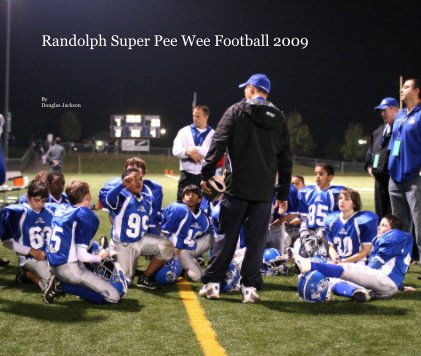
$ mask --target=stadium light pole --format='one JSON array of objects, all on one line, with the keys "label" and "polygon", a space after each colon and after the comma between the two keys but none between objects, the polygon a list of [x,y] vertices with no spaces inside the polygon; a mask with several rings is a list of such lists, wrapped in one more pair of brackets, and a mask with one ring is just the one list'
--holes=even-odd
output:
[{"label": "stadium light pole", "polygon": [[10,39],[11,17],[11,0],[6,0],[6,45],[5,76],[5,101],[4,106],[5,110],[4,115],[5,122],[4,133],[4,146],[5,150],[4,153],[6,160],[8,157],[8,137],[9,135],[8,128],[10,124],[9,121],[9,79],[10,57]]}]

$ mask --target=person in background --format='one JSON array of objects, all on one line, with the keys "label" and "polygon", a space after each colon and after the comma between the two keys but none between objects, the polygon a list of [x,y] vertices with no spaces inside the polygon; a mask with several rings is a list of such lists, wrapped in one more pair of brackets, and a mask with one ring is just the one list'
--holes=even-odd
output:
[{"label": "person in background", "polygon": [[380,219],[387,214],[391,214],[391,206],[388,187],[390,177],[388,169],[389,150],[388,146],[390,141],[394,119],[399,110],[397,101],[394,98],[388,97],[383,99],[379,105],[375,107],[375,110],[379,112],[384,122],[372,133],[369,147],[367,151],[365,167],[367,171],[375,180],[375,210]]},{"label": "person in background", "polygon": [[209,113],[209,107],[202,105],[196,105],[193,110],[193,124],[186,126],[179,130],[174,140],[172,151],[173,155],[180,158],[180,176],[178,184],[177,198],[177,202],[182,202],[182,193],[185,186],[192,185],[200,186],[202,178],[201,170],[213,136],[215,131],[208,125]]},{"label": "person in background", "polygon": [[[421,251],[421,208],[420,204],[421,200],[421,122],[421,83],[420,79],[409,79],[405,81],[401,90],[401,100],[405,103],[406,107],[397,114],[394,121],[391,139],[389,143],[389,147],[390,153],[388,166],[390,174],[389,187],[389,191],[392,209],[392,213],[398,217],[403,221],[403,231],[411,232],[411,222],[413,225],[416,242],[419,251]],[[417,277],[421,279],[421,275]]]},{"label": "person in background", "polygon": [[62,172],[64,156],[65,154],[65,150],[63,146],[61,144],[61,138],[56,136],[55,140],[55,144],[49,148],[49,149],[46,154],[47,161],[49,162],[50,168],[50,172]]}]

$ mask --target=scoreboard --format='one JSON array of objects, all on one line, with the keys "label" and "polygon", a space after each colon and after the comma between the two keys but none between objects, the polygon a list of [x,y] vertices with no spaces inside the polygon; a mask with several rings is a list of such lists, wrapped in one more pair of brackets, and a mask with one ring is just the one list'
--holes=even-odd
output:
[{"label": "scoreboard", "polygon": [[110,125],[111,133],[111,137],[120,139],[123,138],[159,138],[161,134],[161,119],[159,115],[149,115],[129,114],[127,115],[111,115],[111,121]]}]

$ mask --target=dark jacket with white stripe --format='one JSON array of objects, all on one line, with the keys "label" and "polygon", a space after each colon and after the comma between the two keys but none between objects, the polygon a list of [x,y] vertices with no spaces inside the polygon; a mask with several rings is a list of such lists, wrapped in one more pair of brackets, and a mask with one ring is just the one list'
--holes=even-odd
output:
[{"label": "dark jacket with white stripe", "polygon": [[218,124],[202,170],[203,179],[207,180],[214,175],[216,165],[225,152],[227,152],[226,166],[227,174],[225,181],[227,188],[226,193],[241,199],[253,201],[272,201],[275,191],[275,176],[278,171],[278,181],[276,185],[277,199],[282,200],[287,200],[291,176],[292,164],[290,152],[290,141],[286,118],[283,113],[270,102],[266,100],[252,99],[247,99],[233,105],[225,112]]}]

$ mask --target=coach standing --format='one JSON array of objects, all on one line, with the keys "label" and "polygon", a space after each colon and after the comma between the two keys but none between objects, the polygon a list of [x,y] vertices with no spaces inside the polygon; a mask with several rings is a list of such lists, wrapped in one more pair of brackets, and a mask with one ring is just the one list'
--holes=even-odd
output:
[{"label": "coach standing", "polygon": [[421,81],[418,79],[407,79],[400,91],[401,100],[405,103],[406,107],[397,114],[393,127],[392,136],[389,146],[390,151],[389,168],[391,178],[389,182],[389,190],[391,201],[392,213],[401,219],[404,224],[404,230],[410,232],[411,222],[414,224],[415,236],[419,251],[421,251],[421,151]]},{"label": "coach standing", "polygon": [[241,227],[244,226],[246,251],[241,270],[241,287],[244,303],[254,303],[259,297],[256,290],[262,287],[262,281],[260,270],[264,250],[266,242],[265,238],[269,225],[271,202],[275,192],[274,188],[276,172],[278,172],[277,201],[285,210],[291,175],[292,163],[290,155],[290,142],[286,119],[283,113],[271,103],[267,99],[271,86],[269,78],[263,74],[253,74],[240,88],[244,87],[245,99],[229,107],[218,124],[202,171],[203,175],[202,188],[207,193],[206,181],[214,175],[216,164],[227,151],[226,163],[227,171],[225,182],[227,188],[221,202],[218,238],[206,271],[202,278],[204,285],[198,295],[212,299],[219,298],[220,282],[223,281],[235,251]]},{"label": "coach standing", "polygon": [[366,156],[366,164],[365,166],[368,172],[375,180],[375,210],[380,219],[387,214],[391,214],[391,206],[388,187],[390,175],[388,169],[389,148],[388,148],[391,136],[394,119],[399,110],[397,101],[394,98],[388,97],[382,100],[380,104],[373,109],[378,111],[383,119],[384,123],[377,128],[371,135],[371,141]]},{"label": "coach standing", "polygon": [[199,186],[202,178],[201,172],[204,161],[210,145],[211,140],[214,134],[214,130],[207,124],[209,116],[209,107],[202,105],[196,105],[193,110],[193,124],[186,126],[179,130],[175,139],[174,139],[172,151],[174,156],[180,158],[180,176],[178,184],[177,199],[178,203],[182,201],[182,192],[184,188],[189,185],[194,185]]}]

